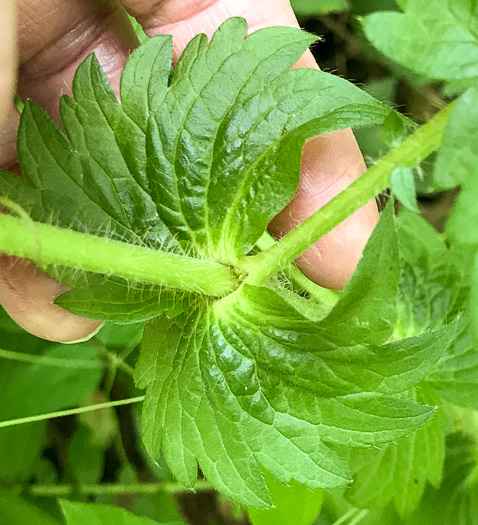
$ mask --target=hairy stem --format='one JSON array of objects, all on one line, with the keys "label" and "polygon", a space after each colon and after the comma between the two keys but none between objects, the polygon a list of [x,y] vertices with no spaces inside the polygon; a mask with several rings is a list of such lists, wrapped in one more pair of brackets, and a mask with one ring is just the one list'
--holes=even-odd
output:
[{"label": "hairy stem", "polygon": [[[78,492],[82,495],[86,496],[91,495],[131,495],[135,494],[139,495],[163,493],[173,494],[190,492],[178,483],[170,482],[159,482],[155,483],[117,484],[85,484],[75,485],[71,484],[33,485],[27,490],[32,496],[43,497],[65,497]],[[212,490],[214,488],[206,481],[198,480],[193,490],[198,492]]]},{"label": "hairy stem", "polygon": [[[326,305],[331,308],[336,304],[340,296],[340,292],[321,287],[309,279],[303,274],[292,264],[287,267],[283,268],[284,273],[294,282],[308,292],[309,296],[324,305]],[[273,246],[275,242],[272,236],[266,232],[259,240],[256,245],[260,250],[264,251]]]},{"label": "hairy stem", "polygon": [[363,206],[381,192],[389,185],[392,172],[398,167],[412,167],[425,158],[440,146],[443,132],[455,105],[451,103],[443,109],[431,120],[398,146],[390,151],[375,165],[332,200],[299,225],[270,248],[252,257],[248,257],[241,261],[241,269],[249,274],[245,281],[251,284],[261,284],[287,266],[322,237],[336,227],[345,219]]},{"label": "hairy stem", "polygon": [[221,264],[159,251],[147,248],[43,224],[29,221],[9,215],[0,214],[0,252],[31,259],[43,267],[57,265],[126,278],[214,296],[223,296],[233,291],[238,285],[237,279],[230,268]]}]

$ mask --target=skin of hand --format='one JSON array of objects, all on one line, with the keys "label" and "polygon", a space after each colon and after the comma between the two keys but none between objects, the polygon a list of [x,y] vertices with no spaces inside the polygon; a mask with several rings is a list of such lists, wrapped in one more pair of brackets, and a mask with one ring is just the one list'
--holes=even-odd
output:
[{"label": "skin of hand", "polygon": [[[40,105],[58,122],[58,98],[69,92],[76,66],[94,50],[114,89],[118,92],[120,75],[126,59],[138,43],[125,11],[137,18],[148,35],[172,34],[174,39],[174,60],[178,58],[185,46],[196,34],[203,32],[210,36],[225,19],[231,16],[242,16],[247,19],[250,33],[263,27],[276,25],[299,26],[288,0],[122,0],[16,0],[16,37],[13,0],[0,0],[0,25],[3,41],[0,53],[0,168],[17,171],[16,139],[19,117],[11,102],[15,81],[16,59],[18,55],[18,92],[22,98],[30,98]],[[99,322],[75,316],[53,304],[53,300],[66,290],[64,286],[38,271],[33,264],[12,257],[0,256],[0,302],[12,318],[26,330],[40,337],[54,341],[69,342],[87,337],[98,329]],[[309,140],[304,148],[300,184],[294,199],[271,223],[270,230],[277,237],[285,234],[327,202],[365,171],[363,159],[352,132],[342,130]],[[304,253],[297,262],[302,271],[315,282],[334,289],[341,289],[351,277],[369,237],[378,220],[378,214],[375,202],[370,202]],[[319,68],[309,50],[296,66]]]}]

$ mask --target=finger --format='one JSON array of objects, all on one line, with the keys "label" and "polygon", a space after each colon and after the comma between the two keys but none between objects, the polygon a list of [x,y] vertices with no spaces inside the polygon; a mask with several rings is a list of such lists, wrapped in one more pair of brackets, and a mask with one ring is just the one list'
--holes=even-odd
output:
[{"label": "finger", "polygon": [[[124,0],[123,4],[140,22],[149,36],[173,33],[176,60],[192,37],[201,32],[211,35],[226,18],[233,16],[243,16],[248,20],[249,32],[268,26],[279,25],[299,27],[288,0],[241,0],[188,0],[180,2],[176,0]],[[365,164],[353,134],[350,130],[343,130],[310,140],[304,148],[300,182],[297,193],[290,204],[271,222],[270,231],[276,236],[282,236],[330,200],[365,171]],[[364,247],[378,219],[378,214],[375,202],[370,202],[329,234],[321,239],[298,259],[297,263],[304,273],[316,282],[334,289],[342,289],[352,275],[361,256]],[[296,66],[302,67],[318,67],[309,50]]]},{"label": "finger", "polygon": [[0,33],[2,36],[2,44],[0,47],[0,127],[9,112],[13,98],[15,86],[16,64],[17,52],[16,54],[15,21],[15,4],[13,0],[0,0]]},{"label": "finger", "polygon": [[20,117],[19,113],[10,100],[9,106],[6,112],[6,116],[5,121],[2,127],[0,127],[0,169],[13,170],[17,169],[17,145],[16,138]]},{"label": "finger", "polygon": [[[99,60],[106,71],[114,88],[118,89],[120,73],[130,50],[136,46],[137,42],[126,14],[119,3],[113,1],[85,0],[19,0],[18,5],[18,26],[20,57],[19,90],[22,96],[30,98],[45,108],[58,121],[58,101],[61,94],[70,93],[73,75],[80,62],[92,51],[96,51]],[[81,339],[97,329],[98,322],[75,316],[53,304],[54,298],[64,291],[64,287],[46,275],[39,272],[32,264],[13,258],[2,256],[0,260],[0,302],[15,321],[29,332],[46,339],[63,342]],[[18,119],[12,112],[11,117],[2,129],[0,159],[2,168],[11,168],[15,160],[15,147]]]},{"label": "finger", "polygon": [[61,94],[71,93],[72,80],[77,67],[91,52],[95,52],[114,89],[118,91],[120,75],[125,62],[130,52],[138,43],[125,12],[117,0],[19,0],[19,35],[20,57],[19,91],[23,98],[30,98],[42,106],[49,114],[58,120],[58,101]]},{"label": "finger", "polygon": [[54,305],[53,301],[60,295],[67,290],[65,286],[57,282],[46,274],[39,272],[33,264],[21,259],[0,255],[0,302],[10,316],[27,331],[41,338],[61,342],[76,342],[95,334],[101,325],[96,321],[75,316],[65,310]]}]

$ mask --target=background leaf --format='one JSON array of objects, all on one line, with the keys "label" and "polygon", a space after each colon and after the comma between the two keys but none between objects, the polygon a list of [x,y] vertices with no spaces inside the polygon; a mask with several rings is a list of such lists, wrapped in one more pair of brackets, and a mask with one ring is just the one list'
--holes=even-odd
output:
[{"label": "background leaf", "polygon": [[[148,518],[135,516],[126,510],[121,508],[108,505],[97,505],[73,502],[65,500],[60,500],[61,508],[66,519],[66,525],[103,525],[107,523],[114,523],[120,525],[167,525],[166,523],[161,524]],[[170,522],[168,525],[181,525],[179,522]]]},{"label": "background leaf", "polygon": [[289,486],[285,486],[280,483],[271,476],[266,474],[267,485],[272,499],[273,508],[265,510],[248,509],[248,515],[252,525],[289,525],[293,523],[296,525],[310,525],[314,522],[321,507],[323,498],[322,491],[318,490],[312,491],[301,485],[293,483]]},{"label": "background leaf", "polygon": [[297,16],[308,16],[324,14],[346,10],[349,6],[349,0],[292,0],[291,2],[293,10]]},{"label": "background leaf", "polygon": [[372,14],[365,18],[363,26],[368,40],[385,56],[416,72],[433,79],[460,79],[478,76],[478,50],[476,4],[467,0],[407,0],[405,14],[390,12]]},{"label": "background leaf", "polygon": [[2,519],[5,524],[14,525],[24,525],[28,524],[43,525],[60,525],[60,522],[55,519],[47,513],[36,507],[34,505],[20,497],[9,492],[4,491],[0,491],[0,514]]},{"label": "background leaf", "polygon": [[416,188],[414,176],[412,170],[409,168],[397,168],[392,172],[391,183],[391,188],[394,195],[406,208],[414,212],[419,212],[416,200]]},{"label": "background leaf", "polygon": [[[438,489],[441,483],[445,452],[445,440],[444,431],[449,428],[449,422],[442,408],[423,426],[411,435],[396,442],[369,449],[352,451],[351,460],[351,467],[354,474],[354,481],[346,496],[352,504],[362,508],[384,508],[388,502],[393,501],[401,517],[409,515],[418,504],[428,482]],[[417,400],[430,404],[437,404],[440,400],[430,391],[418,389]]]}]

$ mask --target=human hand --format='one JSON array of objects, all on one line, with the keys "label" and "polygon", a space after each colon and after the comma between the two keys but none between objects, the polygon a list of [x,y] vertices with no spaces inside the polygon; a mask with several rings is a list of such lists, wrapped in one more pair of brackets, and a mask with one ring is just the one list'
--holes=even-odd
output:
[{"label": "human hand", "polygon": [[[120,74],[129,53],[138,44],[123,7],[139,20],[148,35],[173,34],[176,60],[190,39],[201,31],[210,36],[225,19],[231,16],[243,16],[247,19],[250,32],[266,26],[281,25],[298,26],[288,0],[125,0],[121,3],[117,0],[19,0],[17,8],[18,19],[19,67],[18,91],[23,98],[31,98],[58,120],[58,100],[61,94],[69,93],[74,72],[81,61],[94,50],[114,89],[118,92]],[[55,341],[73,341],[88,335],[98,327],[97,322],[75,316],[53,304],[53,299],[66,290],[64,286],[36,270],[32,265],[14,258],[0,256],[0,302],[16,322],[35,335]],[[270,230],[275,235],[283,235],[336,195],[366,169],[351,130],[343,130],[310,140],[304,149],[300,187],[292,202],[271,223]],[[322,285],[338,289],[343,287],[353,273],[367,240],[377,221],[378,213],[374,202],[370,202],[317,243],[300,257],[298,264],[310,278]],[[12,1],[0,0],[0,23],[6,26],[0,28],[8,43],[0,52],[0,120],[8,112],[0,136],[0,168],[16,170],[16,138],[18,115],[10,104],[14,70],[13,25],[10,19],[2,14],[12,9]],[[308,51],[298,63],[303,67],[318,67]]]}]

